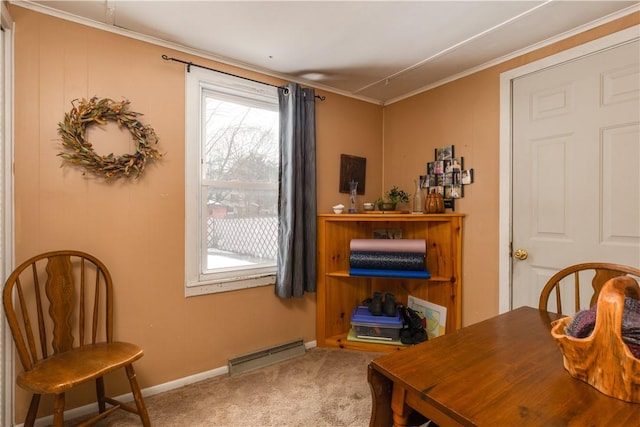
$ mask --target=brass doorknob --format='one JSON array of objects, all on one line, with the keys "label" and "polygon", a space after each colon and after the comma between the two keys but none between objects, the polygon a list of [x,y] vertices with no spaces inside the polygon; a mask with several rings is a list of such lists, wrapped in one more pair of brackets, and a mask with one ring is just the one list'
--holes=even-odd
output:
[{"label": "brass doorknob", "polygon": [[524,249],[517,249],[514,253],[514,257],[519,260],[523,260],[527,259],[528,255],[528,252]]}]

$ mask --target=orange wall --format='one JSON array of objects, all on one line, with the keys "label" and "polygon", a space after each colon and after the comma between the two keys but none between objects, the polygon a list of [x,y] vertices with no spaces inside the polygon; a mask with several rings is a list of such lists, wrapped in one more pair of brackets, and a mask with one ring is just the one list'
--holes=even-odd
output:
[{"label": "orange wall", "polygon": [[[184,108],[184,65],[160,59],[165,54],[272,83],[280,81],[132,39],[11,6],[9,10],[15,22],[15,256],[17,263],[36,253],[54,249],[73,248],[93,253],[107,264],[115,281],[115,338],[135,342],[143,347],[146,355],[137,365],[138,377],[143,388],[224,366],[231,357],[298,338],[315,341],[315,293],[299,299],[281,300],[274,296],[273,286],[188,298],[184,298]],[[145,114],[140,120],[154,127],[160,138],[159,148],[167,156],[147,168],[141,179],[110,182],[82,175],[80,169],[61,165],[57,126],[75,99],[95,96],[131,100],[131,110]],[[317,103],[318,204],[320,212],[329,212],[332,204],[347,202],[347,195],[338,193],[340,152],[368,157],[367,193],[380,193],[382,142],[382,107],[326,92],[326,101]],[[17,391],[16,418],[21,423],[28,403],[26,393]],[[119,392],[127,392],[123,378],[117,377]],[[108,129],[114,139],[123,139],[114,126]],[[99,128],[89,130],[107,142]]]},{"label": "orange wall", "polygon": [[[161,59],[162,53],[272,83],[281,83],[274,79],[9,5],[15,23],[15,255],[18,262],[38,252],[68,247],[92,252],[107,263],[116,282],[116,338],[140,343],[146,355],[137,365],[141,387],[148,387],[223,366],[229,357],[300,337],[307,341],[315,340],[315,294],[284,301],[273,296],[273,286],[190,298],[184,298],[184,67]],[[465,166],[475,169],[476,182],[466,188],[464,199],[457,201],[456,210],[466,214],[463,241],[463,324],[474,323],[498,312],[499,73],[638,23],[637,14],[383,108],[379,106],[330,93],[325,102],[317,102],[318,212],[328,213],[332,205],[349,201],[347,195],[338,192],[340,153],[367,157],[367,192],[359,201],[373,201],[394,183],[413,193],[413,180],[423,172],[436,147],[454,144],[457,155],[465,158]],[[140,180],[110,182],[82,176],[78,169],[60,166],[57,124],[70,108],[72,99],[95,96],[130,100],[132,110],[143,113],[142,121],[153,126],[161,138],[159,146],[167,157],[148,168]],[[21,422],[27,403],[25,393],[17,392],[17,419]]]},{"label": "orange wall", "polygon": [[324,102],[316,102],[317,138],[318,213],[332,213],[331,207],[339,203],[349,207],[349,194],[339,193],[339,178],[340,154],[347,154],[366,158],[366,173],[365,194],[357,196],[357,202],[359,206],[366,201],[373,201],[380,196],[382,179],[381,171],[382,157],[382,107],[372,104],[328,93]]},{"label": "orange wall", "polygon": [[413,179],[425,172],[425,163],[433,160],[434,148],[454,145],[456,156],[464,157],[464,168],[474,168],[475,183],[465,186],[464,198],[456,201],[456,211],[466,214],[463,224],[463,268],[462,313],[463,325],[472,324],[498,314],[499,212],[499,181],[510,177],[499,177],[499,115],[500,73],[523,65],[609,34],[638,24],[640,14],[636,13],[490,68],[385,107],[384,112],[383,189],[396,184],[406,189],[414,189]]}]

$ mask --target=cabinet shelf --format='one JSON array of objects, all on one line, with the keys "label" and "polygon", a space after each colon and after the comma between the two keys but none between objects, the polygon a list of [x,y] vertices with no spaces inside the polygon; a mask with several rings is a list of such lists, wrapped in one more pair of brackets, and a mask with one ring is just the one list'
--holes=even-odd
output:
[{"label": "cabinet shelf", "polygon": [[[447,307],[446,332],[457,330],[461,325],[461,254],[462,214],[413,215],[401,214],[376,215],[372,214],[320,214],[318,218],[317,335],[318,346],[385,352],[394,351],[402,346],[353,341],[347,341],[347,335],[351,327],[350,318],[353,309],[376,292],[393,293],[399,303],[406,304],[409,295]],[[349,275],[350,243],[352,239],[372,238],[381,229],[400,231],[404,239],[425,239],[427,248],[426,266],[431,275],[430,279],[422,278],[403,278]]]},{"label": "cabinet shelf", "polygon": [[384,276],[374,276],[376,275],[368,276],[359,276],[350,275],[348,270],[341,271],[337,271],[325,273],[327,276],[332,277],[355,278],[371,278],[393,280],[401,279],[412,280],[426,281],[437,282],[448,282],[452,281],[452,277],[436,276],[433,275],[429,278],[421,278],[403,277],[399,278]]},{"label": "cabinet shelf", "polygon": [[347,340],[347,333],[344,333],[325,338],[325,346],[330,347],[334,347],[351,350],[369,351],[383,353],[394,351],[408,347],[408,345],[397,345],[356,341],[351,341]]}]

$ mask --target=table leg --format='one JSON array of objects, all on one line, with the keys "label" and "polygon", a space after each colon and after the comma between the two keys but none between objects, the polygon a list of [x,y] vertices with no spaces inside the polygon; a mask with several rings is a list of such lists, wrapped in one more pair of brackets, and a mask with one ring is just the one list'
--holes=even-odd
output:
[{"label": "table leg", "polygon": [[393,427],[406,427],[408,423],[409,416],[413,410],[406,404],[406,390],[401,386],[396,383],[393,384],[391,407],[393,412]]},{"label": "table leg", "polygon": [[388,427],[392,425],[392,414],[391,403],[393,382],[383,374],[379,372],[370,365],[368,367],[368,380],[372,396],[372,407],[371,412],[370,427]]}]

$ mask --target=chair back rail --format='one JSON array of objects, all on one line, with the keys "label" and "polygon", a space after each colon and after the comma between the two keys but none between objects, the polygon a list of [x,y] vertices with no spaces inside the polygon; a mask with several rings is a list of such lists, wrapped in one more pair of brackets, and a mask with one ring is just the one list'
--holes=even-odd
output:
[{"label": "chair back rail", "polygon": [[[593,306],[596,302],[602,288],[607,281],[613,278],[628,275],[640,278],[640,269],[633,267],[620,264],[610,263],[601,263],[591,262],[573,265],[559,271],[550,278],[545,285],[540,295],[539,302],[539,309],[548,311],[549,299],[553,293],[555,301],[557,313],[563,314],[563,295],[570,290],[572,284],[574,300],[574,313],[581,310],[580,304],[581,298],[581,275],[588,271],[592,271],[591,285],[593,292],[588,306]],[[569,280],[572,276],[573,280]]]}]

